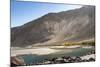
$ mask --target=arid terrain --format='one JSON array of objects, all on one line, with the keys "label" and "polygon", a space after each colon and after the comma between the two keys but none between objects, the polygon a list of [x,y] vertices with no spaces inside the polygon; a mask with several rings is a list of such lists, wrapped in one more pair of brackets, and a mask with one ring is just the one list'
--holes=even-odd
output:
[{"label": "arid terrain", "polygon": [[13,27],[11,29],[11,61],[12,65],[35,65],[48,64],[65,63],[83,62],[95,61],[95,7],[93,6],[88,6],[88,5],[80,8],[67,11],[64,11],[56,13],[49,13],[41,17],[27,23],[21,26]]}]

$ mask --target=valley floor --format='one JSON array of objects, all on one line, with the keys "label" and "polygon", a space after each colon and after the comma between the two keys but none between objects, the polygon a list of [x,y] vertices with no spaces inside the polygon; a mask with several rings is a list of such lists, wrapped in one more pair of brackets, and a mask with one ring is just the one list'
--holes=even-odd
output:
[{"label": "valley floor", "polygon": [[[26,54],[31,54],[44,55],[52,53],[55,53],[61,51],[65,49],[67,49],[67,52],[70,52],[71,50],[72,49],[82,47],[80,45],[77,45],[73,46],[53,46],[43,47],[39,47],[25,48],[20,48],[14,49],[14,46],[12,50],[11,48],[11,56],[14,56]],[[91,48],[89,46],[86,48]],[[84,46],[84,48],[85,48],[85,47]]]},{"label": "valley floor", "polygon": [[[14,48],[15,47],[11,48],[11,57],[16,59],[17,58],[18,61],[21,62],[22,65],[33,65],[48,64],[61,63],[66,62],[64,63],[69,63],[74,62],[72,63],[77,62],[84,62],[91,61],[95,61],[95,47],[93,46],[85,46],[76,45],[72,46],[50,46],[46,47],[48,46],[44,47],[45,46],[41,47],[37,47],[25,48],[18,48],[18,47],[14,49]],[[21,59],[18,60],[18,58],[19,58]],[[54,58],[55,60],[52,59]],[[10,61],[13,62],[15,61]],[[68,59],[69,58],[71,59]]]}]

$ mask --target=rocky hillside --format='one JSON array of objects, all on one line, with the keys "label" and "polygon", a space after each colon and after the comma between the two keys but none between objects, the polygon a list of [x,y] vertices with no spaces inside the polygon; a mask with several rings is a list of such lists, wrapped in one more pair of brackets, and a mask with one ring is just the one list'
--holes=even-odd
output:
[{"label": "rocky hillside", "polygon": [[68,41],[78,41],[82,40],[93,39],[95,36],[95,7],[93,6],[84,6],[81,8],[67,11],[63,11],[58,13],[49,13],[35,20],[29,22],[21,26],[16,27],[12,28],[11,29],[11,46],[22,47],[32,45],[37,45],[35,44],[40,45],[44,44],[47,45],[55,42]]}]

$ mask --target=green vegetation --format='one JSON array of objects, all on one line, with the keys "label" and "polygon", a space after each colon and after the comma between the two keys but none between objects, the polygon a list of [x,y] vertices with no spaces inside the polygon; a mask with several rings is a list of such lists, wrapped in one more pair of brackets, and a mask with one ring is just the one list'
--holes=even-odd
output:
[{"label": "green vegetation", "polygon": [[63,45],[65,46],[78,45],[84,45],[89,46],[87,45],[91,46],[95,46],[95,41],[82,41],[80,42],[64,42]]},{"label": "green vegetation", "polygon": [[83,42],[80,44],[84,45],[88,45],[95,46],[95,41],[85,41],[87,42]]},{"label": "green vegetation", "polygon": [[79,42],[71,41],[59,42],[57,42],[49,44],[36,45],[33,44],[32,47],[42,47],[55,46],[71,46],[78,45],[91,46],[95,46],[95,40],[87,40],[85,41],[77,41]]}]

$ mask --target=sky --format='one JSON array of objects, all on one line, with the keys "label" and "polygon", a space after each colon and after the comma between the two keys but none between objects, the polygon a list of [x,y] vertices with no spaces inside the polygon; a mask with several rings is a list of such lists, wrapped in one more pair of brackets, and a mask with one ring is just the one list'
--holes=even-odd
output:
[{"label": "sky", "polygon": [[51,13],[57,13],[58,12],[70,10],[82,7],[81,5],[76,5],[62,4],[47,3],[39,2],[25,1],[21,1],[11,0],[11,27],[14,27],[22,25],[28,22],[36,19],[46,14]]}]

